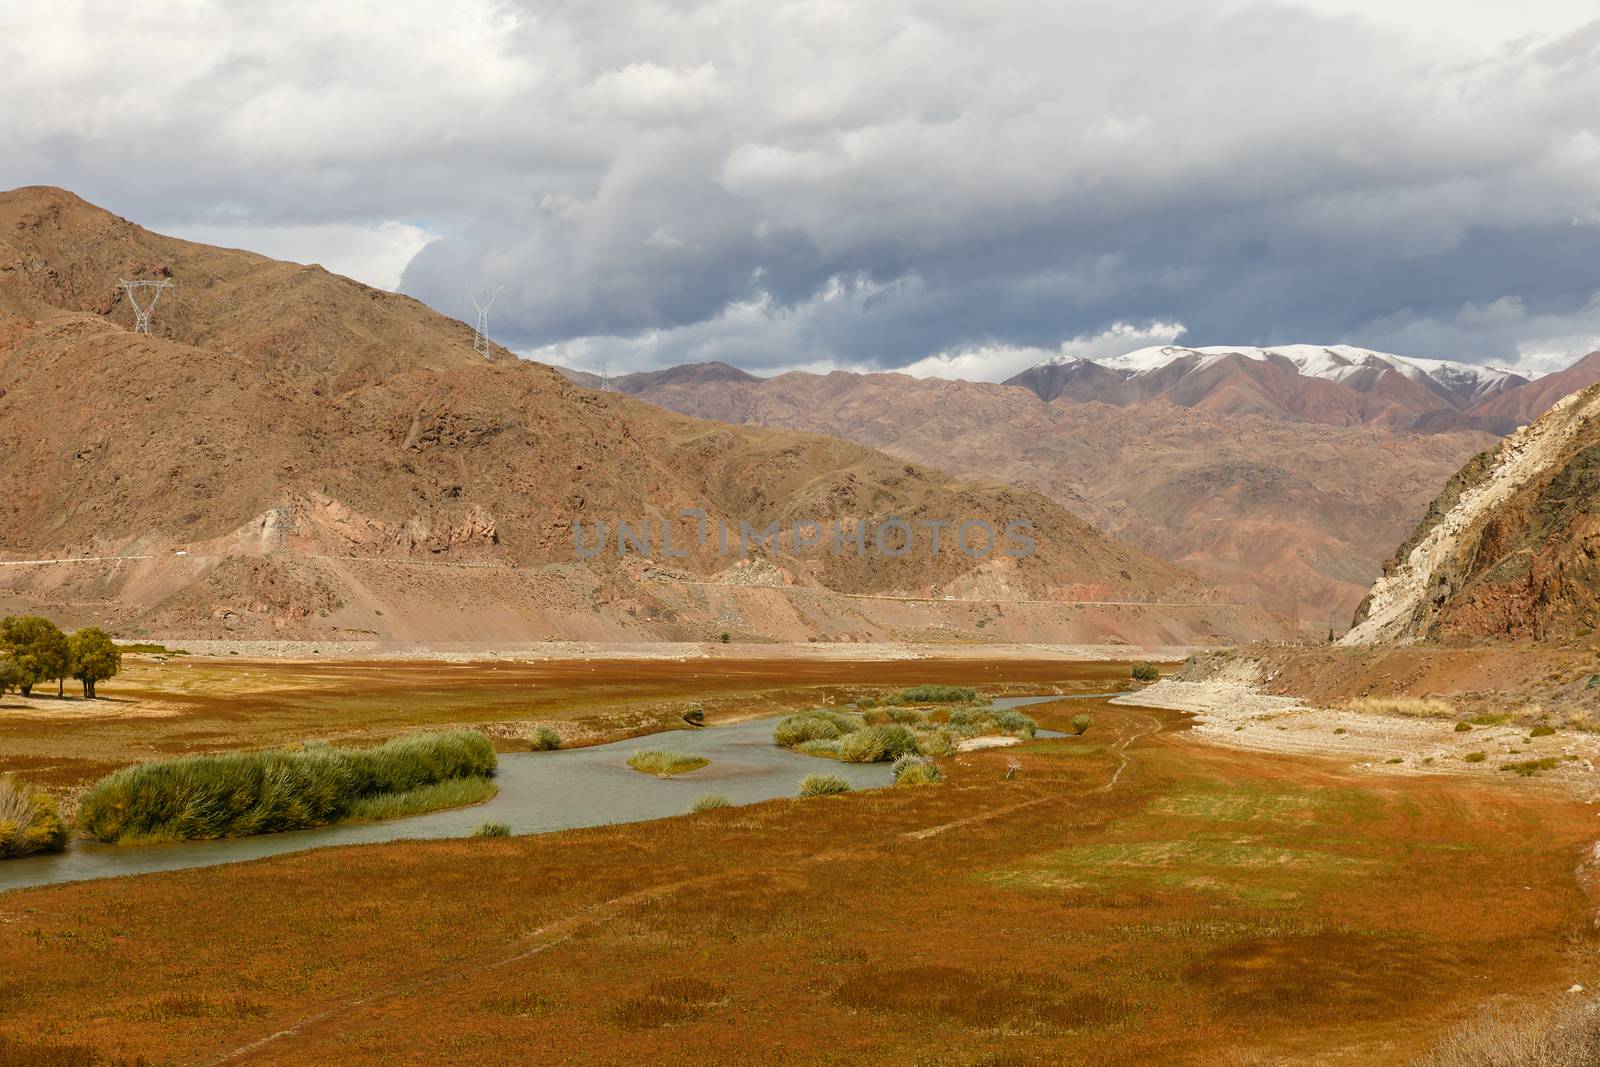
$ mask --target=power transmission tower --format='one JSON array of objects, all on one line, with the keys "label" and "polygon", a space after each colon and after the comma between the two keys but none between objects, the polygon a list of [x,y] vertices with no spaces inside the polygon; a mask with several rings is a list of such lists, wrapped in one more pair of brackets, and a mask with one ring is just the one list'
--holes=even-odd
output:
[{"label": "power transmission tower", "polygon": [[[151,317],[160,298],[165,289],[176,284],[172,279],[148,280],[133,280],[123,279],[120,283],[121,288],[125,291],[135,316],[134,329],[136,333],[149,334],[151,330]],[[149,295],[148,304],[140,305],[140,293]]]},{"label": "power transmission tower", "polygon": [[502,285],[487,295],[486,302],[469,286],[467,292],[477,312],[477,322],[473,344],[475,351],[487,357],[489,350],[488,326],[490,309],[497,298],[506,289]]},{"label": "power transmission tower", "polygon": [[610,380],[608,370],[608,364],[603,362],[600,371],[600,385],[601,391],[610,392]]}]

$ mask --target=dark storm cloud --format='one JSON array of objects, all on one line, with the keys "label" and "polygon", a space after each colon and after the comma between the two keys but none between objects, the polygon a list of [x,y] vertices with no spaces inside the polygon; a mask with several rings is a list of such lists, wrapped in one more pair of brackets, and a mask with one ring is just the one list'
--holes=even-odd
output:
[{"label": "dark storm cloud", "polygon": [[1472,45],[1282,4],[817,3],[350,5],[194,5],[185,10],[23,4],[0,12],[0,92],[21,104],[0,115],[0,184],[61,183],[142,222],[328,262],[461,314],[464,284],[507,284],[493,322],[498,339],[546,358],[621,369],[716,357],[757,369],[805,366],[903,367],[997,378],[1062,346],[1095,354],[1181,336],[1186,343],[1346,342],[1422,356],[1554,364],[1600,341],[1600,116],[1600,23],[1499,45]]}]

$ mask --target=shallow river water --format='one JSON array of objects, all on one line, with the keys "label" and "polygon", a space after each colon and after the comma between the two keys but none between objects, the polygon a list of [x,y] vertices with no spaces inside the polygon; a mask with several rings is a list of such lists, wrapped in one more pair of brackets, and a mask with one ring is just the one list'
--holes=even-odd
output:
[{"label": "shallow river water", "polygon": [[[831,772],[844,776],[854,788],[876,788],[891,784],[889,764],[843,764],[794,753],[771,742],[775,717],[732,725],[670,731],[596,746],[550,752],[501,754],[496,778],[500,792],[486,804],[399,819],[211,841],[145,845],[109,845],[76,840],[65,853],[0,861],[0,891],[37,885],[221,864],[335,845],[467,836],[484,821],[505,823],[515,835],[667,817],[685,813],[700,795],[715,792],[738,805],[796,794],[799,780],[810,773]],[[635,750],[660,748],[704,756],[712,764],[676,778],[662,779],[634,772],[625,761]],[[1004,708],[1065,699],[1058,696],[995,699],[994,706]]]}]

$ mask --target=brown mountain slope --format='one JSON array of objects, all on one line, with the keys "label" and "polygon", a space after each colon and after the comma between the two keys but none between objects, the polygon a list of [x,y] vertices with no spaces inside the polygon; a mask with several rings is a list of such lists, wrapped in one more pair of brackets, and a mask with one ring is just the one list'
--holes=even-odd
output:
[{"label": "brown mountain slope", "polygon": [[1415,434],[1362,425],[1335,427],[1254,415],[1222,415],[1161,401],[1125,406],[1057,400],[1048,404],[1021,387],[881,374],[787,374],[763,380],[738,372],[677,369],[616,379],[614,387],[680,412],[704,417],[832,433],[966,474],[989,476],[1047,494],[1122,539],[1193,569],[1235,599],[1291,614],[1309,626],[1349,617],[1394,544],[1410,529],[1439,485],[1469,456],[1493,440],[1474,432]]},{"label": "brown mountain slope", "polygon": [[1389,369],[1374,371],[1349,384],[1302,375],[1287,359],[1260,360],[1237,354],[1211,359],[1184,356],[1150,373],[1125,378],[1102,366],[1090,363],[1045,364],[1025,371],[1006,382],[1027,387],[1045,400],[1092,401],[1124,406],[1158,400],[1219,415],[1251,415],[1340,426],[1371,424],[1403,429],[1456,410],[1445,397]]},{"label": "brown mountain slope", "polygon": [[1097,402],[1126,406],[1158,400],[1223,415],[1244,414],[1338,426],[1373,424],[1396,430],[1439,432],[1475,429],[1500,435],[1537,416],[1559,397],[1600,381],[1600,360],[1584,360],[1563,372],[1534,380],[1510,371],[1445,361],[1411,359],[1345,346],[1292,345],[1274,349],[1183,348],[1175,346],[1147,349],[1103,362],[1061,357],[1030,367],[1005,383],[1026,387],[1046,401]]},{"label": "brown mountain slope", "polygon": [[1356,624],[1343,640],[1349,644],[1434,640],[1457,642],[1493,637],[1550,642],[1590,639],[1600,619],[1600,387],[1592,387],[1563,400],[1536,421],[1470,461],[1447,485],[1408,540],[1402,545],[1357,612]]},{"label": "brown mountain slope", "polygon": [[1533,421],[1564,397],[1600,382],[1600,350],[1586,356],[1566,369],[1531,381],[1474,405],[1468,412],[1475,425],[1501,435],[1507,434]]},{"label": "brown mountain slope", "polygon": [[[1194,577],[1104,536],[1041,496],[993,484],[964,483],[833,438],[700,423],[621,396],[578,388],[550,369],[496,349],[487,360],[472,352],[470,329],[415,302],[323,271],[158,236],[56,189],[28,188],[0,195],[0,523],[0,554],[11,560],[150,555],[105,565],[0,568],[9,597],[97,610],[113,620],[188,633],[359,635],[515,640],[547,636],[702,638],[720,627],[751,635],[883,634],[895,626],[782,602],[713,605],[696,582],[766,583],[850,594],[1067,600],[1091,591],[1108,599],[1198,599],[1206,594]],[[810,519],[853,526],[883,520],[1032,520],[1039,549],[1026,558],[930,550],[926,537],[901,558],[822,549],[743,568],[679,512],[693,507],[733,530]],[[636,529],[647,515],[657,523],[650,552],[583,560],[574,551],[574,524],[629,522]],[[172,277],[177,284],[158,305],[153,336],[130,333],[119,278]],[[671,522],[678,556],[665,557],[659,524]],[[442,585],[420,563],[454,567]]]}]

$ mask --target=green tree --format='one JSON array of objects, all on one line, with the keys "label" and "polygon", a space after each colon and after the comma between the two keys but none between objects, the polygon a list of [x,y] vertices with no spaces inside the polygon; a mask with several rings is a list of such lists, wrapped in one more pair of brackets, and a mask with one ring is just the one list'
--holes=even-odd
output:
[{"label": "green tree", "polygon": [[82,683],[85,699],[96,699],[96,685],[100,681],[113,677],[120,672],[121,654],[108,634],[99,628],[89,627],[76,631],[69,640],[72,676]]},{"label": "green tree", "polygon": [[28,697],[36,684],[50,679],[61,680],[70,674],[71,659],[68,637],[49,620],[39,616],[14,616],[0,620],[0,650],[8,652],[16,664],[19,674],[17,685],[23,695]]},{"label": "green tree", "polygon": [[7,651],[0,649],[0,696],[3,696],[6,691],[18,687],[21,679],[21,672],[11,654]]}]

